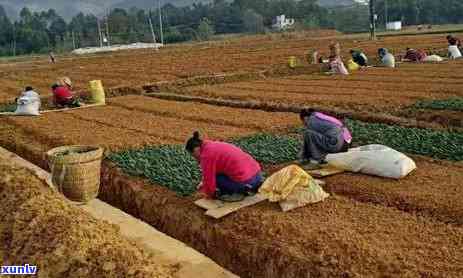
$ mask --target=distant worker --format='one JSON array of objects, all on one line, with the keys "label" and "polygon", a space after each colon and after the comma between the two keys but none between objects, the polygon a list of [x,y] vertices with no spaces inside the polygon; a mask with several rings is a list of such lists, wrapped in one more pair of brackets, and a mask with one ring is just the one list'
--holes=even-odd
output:
[{"label": "distant worker", "polygon": [[332,43],[330,46],[330,56],[340,57],[341,55],[341,47],[339,42],[335,42],[337,43]]},{"label": "distant worker", "polygon": [[409,48],[407,48],[406,51],[406,53],[402,61],[407,62],[424,62],[427,56],[426,52],[422,50],[417,50]]},{"label": "distant worker", "polygon": [[300,114],[300,118],[304,125],[303,138],[303,145],[300,158],[302,164],[310,163],[315,168],[319,165],[324,163],[327,154],[334,153],[347,152],[352,141],[352,135],[348,129],[340,120],[325,114],[316,111],[312,109],[303,109]]},{"label": "distant worker", "polygon": [[[310,63],[313,64],[317,64],[319,63],[319,59],[322,58],[319,54],[318,50],[314,50],[316,51],[313,51],[311,56],[310,59]],[[308,58],[309,60],[309,57]]]},{"label": "distant worker", "polygon": [[447,38],[448,44],[451,45],[455,45],[461,50],[463,47],[460,39],[451,35],[448,35]]},{"label": "distant worker", "polygon": [[380,48],[379,50],[378,48],[378,54],[380,61],[380,66],[385,67],[391,68],[395,68],[395,56],[390,53],[389,53],[388,49],[384,48]]},{"label": "distant worker", "polygon": [[74,94],[72,91],[72,84],[71,80],[67,77],[61,77],[57,82],[57,83],[52,86],[53,100],[55,106],[62,107],[67,107],[71,108],[76,107],[80,107],[80,104],[78,99]]},{"label": "distant worker", "polygon": [[51,50],[49,53],[50,62],[54,64],[56,63],[56,59],[54,54]]},{"label": "distant worker", "polygon": [[349,75],[349,73],[346,67],[340,57],[331,56],[329,59],[329,71],[328,73],[332,74]]},{"label": "distant worker", "polygon": [[338,42],[330,44],[330,55],[328,63],[328,74],[335,74],[348,75],[349,73],[345,66],[343,62],[340,54],[341,52],[341,48],[340,44]]},{"label": "distant worker", "polygon": [[462,57],[462,55],[461,51],[463,50],[462,47],[460,39],[457,38],[450,35],[446,37],[449,44],[448,51],[448,57],[451,59],[457,59]]},{"label": "distant worker", "polygon": [[350,50],[350,53],[352,57],[352,60],[357,64],[362,67],[366,67],[368,64],[368,59],[366,55],[362,52],[358,50]]},{"label": "distant worker", "polygon": [[[238,201],[242,199],[247,195],[256,193],[260,187],[263,181],[260,164],[248,154],[232,144],[214,141],[204,140],[200,139],[199,133],[195,132],[192,138],[189,139],[186,144],[186,150],[199,162],[202,173],[202,182],[198,187],[199,191],[208,198],[217,198],[226,201]],[[243,197],[236,200],[233,196]]]}]

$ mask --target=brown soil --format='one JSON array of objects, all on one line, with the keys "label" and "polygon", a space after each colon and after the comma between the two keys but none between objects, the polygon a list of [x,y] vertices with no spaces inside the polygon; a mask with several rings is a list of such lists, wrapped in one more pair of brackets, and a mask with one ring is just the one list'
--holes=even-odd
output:
[{"label": "brown soil", "polygon": [[172,80],[193,76],[242,71],[258,71],[287,64],[289,56],[296,56],[300,63],[307,64],[306,56],[310,49],[319,49],[322,55],[328,56],[328,44],[335,40],[340,41],[343,50],[343,54],[347,57],[350,48],[361,48],[370,56],[376,56],[376,52],[379,47],[387,47],[397,54],[404,51],[404,45],[411,47],[428,49],[439,48],[445,48],[445,42],[440,35],[407,36],[384,38],[375,42],[341,37],[337,38],[332,36],[322,38],[306,34],[291,34],[279,36],[260,36],[255,39],[235,39],[226,41],[198,44],[188,44],[165,48],[158,52],[150,50],[133,51],[76,57],[74,56],[58,58],[58,64],[50,64],[47,58],[10,64],[0,64],[0,103],[11,101],[27,85],[33,86],[44,96],[50,95],[50,87],[58,76],[70,76],[74,82],[76,90],[86,89],[89,81],[97,79],[102,80],[106,88],[122,86],[127,87],[136,87],[164,80]]},{"label": "brown soil", "polygon": [[176,266],[167,262],[163,258],[146,253],[133,242],[127,240],[121,236],[116,226],[97,221],[82,210],[68,203],[63,197],[53,192],[42,182],[25,169],[9,166],[3,162],[0,166],[0,192],[3,197],[0,206],[0,244],[2,265],[21,265],[26,262],[38,267],[39,277],[157,277],[161,278],[172,277],[177,270]]},{"label": "brown soil", "polygon": [[[457,186],[461,169],[428,162],[418,161],[424,171],[418,171],[408,179],[397,182],[398,186],[389,192],[395,197],[388,199],[383,187],[393,187],[391,182],[368,177],[353,175],[340,176],[339,185],[343,180],[352,179],[344,188],[351,184],[366,184],[358,190],[372,199],[361,202],[343,197],[334,197],[321,204],[305,207],[289,213],[282,213],[275,204],[264,204],[245,209],[222,220],[216,221],[207,218],[202,210],[194,206],[191,199],[180,198],[166,189],[126,176],[107,162],[103,165],[101,198],[199,250],[242,277],[439,277],[457,277],[463,270],[463,229],[456,217],[461,217],[461,205],[451,207],[462,193]],[[38,118],[2,118],[0,128],[0,143],[9,148],[43,166],[44,162],[42,149],[62,144],[89,144],[104,145],[114,149],[133,148],[143,144],[175,143],[174,136],[182,137],[193,124],[214,132],[211,136],[227,136],[235,131],[253,130],[252,127],[233,127],[220,122],[208,125],[187,109],[175,108],[179,115],[173,117],[170,111],[155,108],[153,112],[142,112],[136,107],[128,109],[111,106],[55,114],[51,113]],[[228,116],[220,115],[220,108],[210,107],[211,115],[232,123],[235,117],[254,117],[256,111],[241,110],[243,115],[237,115],[232,108]],[[393,198],[404,200],[398,207],[406,211],[395,209]],[[438,191],[442,184],[449,184],[449,191]],[[335,193],[338,184],[329,182]],[[426,198],[432,200],[431,205],[424,202]],[[131,105],[141,106],[136,99]],[[379,190],[367,191],[368,186]],[[408,187],[420,192],[407,191]],[[430,171],[438,171],[435,177]],[[444,174],[454,177],[445,179]],[[208,108],[204,108],[204,113],[208,113]],[[148,110],[151,106],[140,109]],[[184,126],[177,123],[189,124]]]},{"label": "brown soil", "polygon": [[[103,187],[100,197],[105,200],[150,223],[159,229],[187,243],[243,277],[425,277],[458,277],[463,270],[463,229],[389,208],[366,203],[361,203],[337,196],[328,199],[322,203],[305,207],[289,213],[282,213],[276,204],[267,203],[244,209],[219,221],[215,221],[205,216],[202,210],[194,206],[190,200],[180,198],[163,188],[124,176],[117,169],[104,165]],[[162,206],[162,210],[156,209]]]},{"label": "brown soil", "polygon": [[[463,226],[463,203],[461,199],[463,195],[463,189],[462,185],[463,177],[463,164],[436,160],[424,157],[416,156],[412,156],[417,165],[417,169],[408,176],[400,180],[382,178],[354,173],[345,173],[325,178],[326,183],[323,187],[327,192],[348,197],[356,201],[370,203],[388,207],[392,207],[405,212],[416,215],[435,219],[447,223],[459,226]],[[267,172],[272,173],[284,167],[285,165],[267,167]]]},{"label": "brown soil", "polygon": [[[233,137],[250,135],[266,130],[286,129],[299,124],[296,114],[280,113],[272,113],[259,111],[183,103],[159,100],[150,97],[134,96],[112,98],[110,106],[98,107],[61,112],[48,113],[38,117],[4,117],[0,119],[5,128],[12,125],[16,131],[2,133],[2,136],[14,137],[18,133],[22,132],[44,145],[48,147],[77,144],[86,145],[97,145],[113,151],[131,148],[140,148],[144,146],[177,143],[183,143],[194,131],[198,130],[206,137],[218,139],[228,139]],[[10,142],[16,139],[11,138]]]},{"label": "brown soil", "polygon": [[183,90],[185,94],[215,98],[248,101],[258,101],[291,105],[307,106],[314,105],[329,108],[339,108],[351,111],[394,112],[412,105],[419,100],[428,99],[440,99],[458,96],[462,96],[463,82],[460,81],[463,75],[456,72],[454,77],[450,78],[445,74],[441,77],[428,75],[434,71],[438,72],[443,69],[454,69],[456,65],[461,66],[460,62],[453,63],[426,65],[434,67],[423,72],[419,67],[425,65],[408,65],[402,66],[408,69],[405,75],[401,68],[393,70],[378,68],[370,68],[345,77],[341,76],[329,77],[322,75],[299,76],[252,81],[231,83],[212,86],[203,85],[190,87]]},{"label": "brown soil", "polygon": [[437,123],[450,129],[455,128],[463,128],[463,111],[438,110],[426,109],[406,109],[397,113],[398,116],[407,117],[411,117],[415,118],[420,121],[424,121],[433,122]]},{"label": "brown soil", "polygon": [[134,111],[140,111],[148,113],[158,117],[169,118],[174,118],[184,120],[218,124],[244,128],[248,128],[260,131],[267,131],[283,129],[296,126],[300,124],[297,115],[289,113],[281,113],[277,112],[273,113],[255,110],[241,109],[235,109],[224,107],[196,103],[176,102],[140,96],[128,96],[126,97],[114,98],[110,100],[111,106],[115,106]]},{"label": "brown soil", "polygon": [[[299,113],[302,109],[308,107],[300,104],[290,104],[265,101],[245,101],[226,98],[206,97],[181,94],[182,93],[178,89],[177,93],[154,93],[146,94],[146,96],[165,100],[183,102],[208,104],[222,107],[226,107],[273,112],[280,112]],[[329,114],[334,115],[340,118],[348,118],[367,122],[388,124],[409,127],[426,128],[440,130],[448,130],[447,127],[434,122],[424,121],[419,121],[413,118],[393,116],[393,115],[383,113],[363,112],[365,111],[352,112],[349,110],[332,107],[334,108],[328,108],[322,103],[315,103],[309,107]],[[457,131],[461,131],[461,128],[451,128]]]},{"label": "brown soil", "polygon": [[[225,139],[239,135],[248,135],[257,132],[253,129],[214,124],[214,121],[204,122],[185,120],[175,117],[165,117],[123,108],[119,107],[108,106],[86,111],[85,112],[78,110],[66,112],[66,115],[70,114],[77,119],[108,126],[119,128],[128,131],[132,131],[137,133],[160,138],[166,141],[175,142],[184,142],[196,129],[203,134],[212,138]],[[129,144],[130,140],[124,143]]]},{"label": "brown soil", "polygon": [[[81,144],[84,145],[97,145],[109,150],[116,150],[125,149],[130,147],[137,148],[148,145],[153,145],[169,143],[169,141],[137,131],[127,130],[121,127],[104,125],[100,123],[81,119],[78,118],[69,113],[48,113],[36,118],[24,117],[12,117],[0,119],[0,122],[6,122],[22,130],[31,137],[45,145],[55,147],[55,146]],[[90,108],[78,111],[83,114],[89,113],[89,111],[97,108]]]}]

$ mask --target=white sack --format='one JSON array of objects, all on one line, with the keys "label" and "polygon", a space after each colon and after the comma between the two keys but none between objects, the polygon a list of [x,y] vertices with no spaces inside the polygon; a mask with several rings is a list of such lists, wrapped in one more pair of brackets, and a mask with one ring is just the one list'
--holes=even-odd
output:
[{"label": "white sack", "polygon": [[389,178],[398,179],[405,177],[411,172],[416,169],[416,164],[412,159],[401,153],[393,149],[382,145],[368,145],[357,148],[351,149],[347,153],[330,154],[326,157],[326,161],[330,164],[338,168],[353,172],[358,172],[366,174]]},{"label": "white sack", "polygon": [[26,97],[22,97],[18,99],[17,104],[17,108],[15,112],[16,115],[32,116],[36,116],[40,115],[39,111],[40,107],[40,100],[33,99],[33,98]]},{"label": "white sack", "polygon": [[441,57],[437,55],[431,55],[427,56],[423,61],[426,62],[442,62],[444,59]]},{"label": "white sack", "polygon": [[459,46],[454,45],[450,45],[448,49],[450,59],[457,59],[462,57],[462,55],[458,47]]}]

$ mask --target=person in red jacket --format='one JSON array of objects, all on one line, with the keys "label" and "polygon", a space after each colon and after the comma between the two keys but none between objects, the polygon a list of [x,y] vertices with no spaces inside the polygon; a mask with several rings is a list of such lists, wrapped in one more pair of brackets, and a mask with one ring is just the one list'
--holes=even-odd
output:
[{"label": "person in red jacket", "polygon": [[425,51],[423,50],[419,50],[408,48],[406,49],[406,53],[402,60],[402,61],[417,62],[422,62],[426,59],[427,55]]},{"label": "person in red jacket", "polygon": [[[236,146],[228,143],[205,140],[201,140],[198,132],[195,132],[192,138],[190,138],[186,144],[186,150],[199,162],[202,173],[202,182],[198,187],[199,191],[208,198],[218,198],[225,201],[238,201],[243,199],[246,194],[252,194],[256,193],[262,184],[263,180],[261,167],[258,162],[245,152]],[[229,200],[236,196],[241,197],[235,200]]]},{"label": "person in red jacket", "polygon": [[79,101],[72,91],[72,84],[69,78],[65,77],[60,79],[57,83],[52,86],[53,100],[55,106],[62,107],[80,107],[80,105]]}]

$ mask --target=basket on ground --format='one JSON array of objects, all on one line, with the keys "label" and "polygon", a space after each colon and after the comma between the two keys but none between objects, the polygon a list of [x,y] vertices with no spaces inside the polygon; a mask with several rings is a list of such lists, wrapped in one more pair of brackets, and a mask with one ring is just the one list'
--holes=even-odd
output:
[{"label": "basket on ground", "polygon": [[47,152],[47,157],[52,174],[52,180],[54,184],[64,196],[73,201],[86,203],[97,197],[99,191],[100,183],[101,163],[103,156],[103,149],[98,147],[84,146],[63,146],[51,150]]}]

